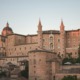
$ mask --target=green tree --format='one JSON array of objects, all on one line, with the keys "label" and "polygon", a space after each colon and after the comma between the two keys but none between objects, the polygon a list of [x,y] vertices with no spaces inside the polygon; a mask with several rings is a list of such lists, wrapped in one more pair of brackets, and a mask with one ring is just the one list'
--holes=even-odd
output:
[{"label": "green tree", "polygon": [[29,75],[29,62],[27,62],[29,61],[25,62],[25,69],[20,72],[21,76],[22,76],[28,79]]},{"label": "green tree", "polygon": [[66,62],[70,62],[71,64],[75,64],[76,63],[76,59],[72,57],[72,53],[66,53],[66,56],[62,61],[63,66]]},{"label": "green tree", "polygon": [[69,61],[69,59],[68,58],[64,58],[62,61],[63,66],[64,64],[65,63]]},{"label": "green tree", "polygon": [[69,76],[65,76],[61,79],[64,80],[78,80],[77,77],[78,76],[74,76],[68,75]]},{"label": "green tree", "polygon": [[0,75],[0,79],[2,77],[6,77],[6,75],[7,77],[6,72],[1,72]]}]

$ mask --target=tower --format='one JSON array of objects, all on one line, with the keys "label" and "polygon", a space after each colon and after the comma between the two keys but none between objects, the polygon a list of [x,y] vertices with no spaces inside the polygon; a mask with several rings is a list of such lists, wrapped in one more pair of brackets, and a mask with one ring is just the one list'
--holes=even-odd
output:
[{"label": "tower", "polygon": [[[33,50],[28,52],[29,60],[29,80],[52,80],[52,71],[51,73],[52,69],[52,63],[51,62],[53,61],[51,61],[54,57],[55,56],[54,52],[52,52],[44,50]],[[34,57],[34,55],[35,55],[35,56]],[[54,70],[53,69],[53,71],[54,71]]]},{"label": "tower", "polygon": [[40,20],[39,18],[38,28],[38,32],[37,30],[38,36],[38,47],[41,48],[42,48],[42,25]]},{"label": "tower", "polygon": [[65,57],[65,51],[66,49],[65,46],[66,48],[65,44],[66,40],[65,42],[66,38],[65,40],[65,27],[62,20],[61,19],[60,31],[60,52],[62,57]]}]

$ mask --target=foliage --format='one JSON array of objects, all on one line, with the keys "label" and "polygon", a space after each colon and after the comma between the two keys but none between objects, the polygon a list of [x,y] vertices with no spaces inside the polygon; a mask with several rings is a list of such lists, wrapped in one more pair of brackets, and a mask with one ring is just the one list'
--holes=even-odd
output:
[{"label": "foliage", "polygon": [[6,77],[6,72],[0,72],[0,79],[2,77]]},{"label": "foliage", "polygon": [[76,58],[72,58],[72,53],[66,53],[67,55],[67,57],[62,60],[62,62],[63,66],[66,62],[70,62],[71,64],[80,63],[80,47],[79,45],[78,52],[78,57],[75,59]]},{"label": "foliage", "polygon": [[79,56],[76,60],[76,63],[80,63],[80,58]]},{"label": "foliage", "polygon": [[25,63],[25,70],[23,70],[20,72],[21,76],[22,76],[28,79],[29,71],[28,66],[29,64],[27,63],[29,62]]},{"label": "foliage", "polygon": [[78,57],[80,57],[80,46],[79,44],[78,53]]},{"label": "foliage", "polygon": [[62,65],[63,64],[69,61],[68,58],[64,58],[62,61]]},{"label": "foliage", "polygon": [[61,79],[64,80],[78,80],[77,77],[78,76],[74,76],[68,75],[69,76],[65,76]]},{"label": "foliage", "polygon": [[22,70],[21,72],[21,76],[24,76],[22,77],[28,78],[28,72],[26,70]]},{"label": "foliage", "polygon": [[76,59],[76,63],[80,63],[80,46],[79,44],[78,53],[78,58]]},{"label": "foliage", "polygon": [[62,61],[63,66],[66,62],[70,62],[71,64],[75,64],[75,58],[69,57],[71,58],[64,58]]}]

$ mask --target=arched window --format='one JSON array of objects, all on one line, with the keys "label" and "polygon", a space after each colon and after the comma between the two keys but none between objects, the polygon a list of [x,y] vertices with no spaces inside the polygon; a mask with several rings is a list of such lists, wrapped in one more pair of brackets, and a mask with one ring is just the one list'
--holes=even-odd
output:
[{"label": "arched window", "polygon": [[53,43],[50,44],[50,49],[53,49]]},{"label": "arched window", "polygon": [[43,45],[44,45],[45,39],[42,40]]},{"label": "arched window", "polygon": [[53,42],[53,37],[51,35],[50,40],[50,42]]}]

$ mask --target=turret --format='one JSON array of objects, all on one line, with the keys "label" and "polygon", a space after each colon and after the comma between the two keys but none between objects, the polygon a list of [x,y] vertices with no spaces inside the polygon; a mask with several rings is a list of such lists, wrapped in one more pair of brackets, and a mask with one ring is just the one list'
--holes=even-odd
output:
[{"label": "turret", "polygon": [[9,23],[7,21],[6,26],[7,27],[9,27]]},{"label": "turret", "polygon": [[65,47],[66,43],[65,45],[66,40],[65,42],[66,38],[65,40],[65,27],[62,20],[61,19],[60,31],[60,44],[61,42],[60,47],[61,48],[60,51],[62,57],[65,57],[65,53],[66,47],[65,49],[66,45]]},{"label": "turret", "polygon": [[42,48],[42,25],[40,20],[39,18],[38,28],[38,32],[37,30],[38,34],[38,47],[41,48]]},{"label": "turret", "polygon": [[41,20],[39,18],[38,28],[38,32],[42,32],[42,27]]},{"label": "turret", "polygon": [[64,31],[65,26],[64,25],[63,21],[61,20],[60,30],[61,31],[59,32]]}]

